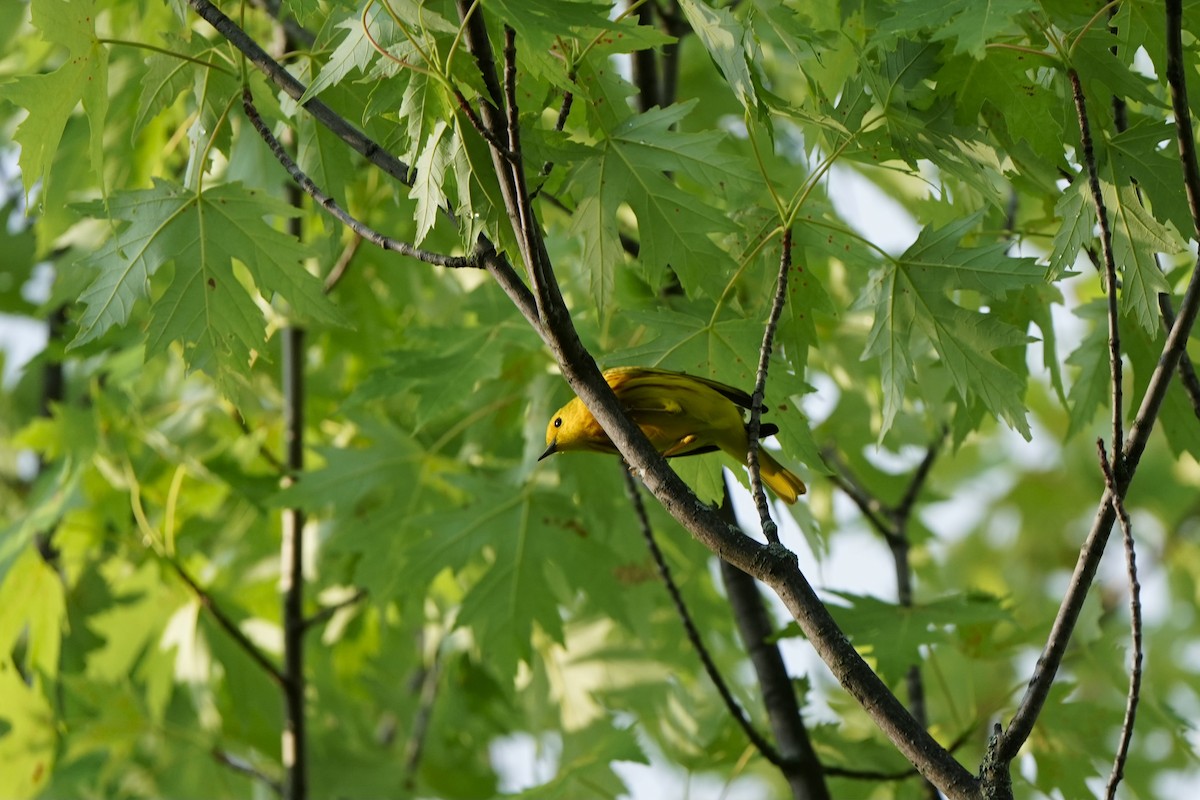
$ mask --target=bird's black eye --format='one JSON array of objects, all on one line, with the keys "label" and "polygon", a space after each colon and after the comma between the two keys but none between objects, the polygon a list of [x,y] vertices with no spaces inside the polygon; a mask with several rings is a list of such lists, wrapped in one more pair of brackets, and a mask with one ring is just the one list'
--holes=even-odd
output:
[{"label": "bird's black eye", "polygon": [[554,418],[553,425],[556,428],[560,428],[562,424],[562,417]]}]

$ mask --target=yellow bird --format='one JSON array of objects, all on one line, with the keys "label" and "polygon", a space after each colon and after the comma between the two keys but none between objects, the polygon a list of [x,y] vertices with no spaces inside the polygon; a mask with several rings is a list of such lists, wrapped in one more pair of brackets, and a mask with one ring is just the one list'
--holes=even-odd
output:
[{"label": "yellow bird", "polygon": [[[626,413],[641,429],[660,453],[667,457],[695,455],[721,450],[746,465],[749,440],[741,409],[750,409],[753,399],[746,392],[716,381],[667,370],[638,367],[616,367],[602,373]],[[572,450],[617,453],[616,447],[577,396],[556,412],[547,426],[546,440],[548,448],[539,460],[557,452]],[[786,503],[794,503],[807,490],[801,479],[778,463],[769,453],[760,448],[758,454],[761,478]],[[762,424],[759,433],[764,437],[779,432],[776,425]]]}]

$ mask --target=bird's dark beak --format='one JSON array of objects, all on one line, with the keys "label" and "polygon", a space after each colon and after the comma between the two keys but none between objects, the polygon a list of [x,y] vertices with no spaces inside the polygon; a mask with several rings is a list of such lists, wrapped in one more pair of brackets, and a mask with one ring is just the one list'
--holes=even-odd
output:
[{"label": "bird's dark beak", "polygon": [[557,452],[557,440],[553,440],[546,451],[539,457],[538,462]]}]

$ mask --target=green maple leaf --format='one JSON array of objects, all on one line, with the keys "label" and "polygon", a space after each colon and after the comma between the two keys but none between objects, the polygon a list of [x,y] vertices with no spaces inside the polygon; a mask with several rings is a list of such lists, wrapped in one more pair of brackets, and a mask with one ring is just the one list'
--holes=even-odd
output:
[{"label": "green maple leaf", "polygon": [[850,606],[830,605],[830,612],[851,638],[857,648],[864,650],[875,663],[881,676],[890,681],[899,680],[911,665],[922,662],[921,648],[932,645],[957,643],[970,627],[973,637],[1013,618],[996,597],[980,594],[961,594],[911,606],[901,606],[873,597],[834,591],[835,595],[848,602]]},{"label": "green maple leaf", "polygon": [[511,676],[519,661],[529,661],[534,624],[556,641],[562,642],[563,632],[559,606],[563,599],[553,594],[548,578],[550,567],[566,572],[594,568],[585,550],[576,546],[580,536],[571,528],[577,513],[562,495],[529,487],[514,492],[513,486],[491,477],[462,478],[461,485],[474,487],[477,501],[459,510],[440,510],[412,520],[397,555],[393,573],[395,585],[406,587],[405,592],[422,591],[444,568],[459,572],[473,565],[471,574],[477,576],[467,589],[458,618],[459,625],[472,628],[495,671]]},{"label": "green maple leaf", "polygon": [[416,199],[416,225],[415,244],[421,244],[435,223],[440,209],[447,204],[443,187],[446,177],[450,139],[453,135],[446,135],[451,130],[445,121],[438,121],[430,133],[415,164],[416,176],[409,194],[410,199]]},{"label": "green maple leaf", "polygon": [[630,311],[621,315],[633,323],[643,323],[655,336],[644,345],[611,353],[606,366],[633,364],[643,366],[659,366],[705,377],[710,377],[749,390],[753,386],[757,363],[757,353],[762,341],[762,324],[753,320],[735,319],[717,321],[668,310],[650,312]]},{"label": "green maple leaf", "polygon": [[1138,189],[1149,201],[1156,218],[1173,225],[1177,231],[1190,231],[1192,224],[1183,183],[1180,179],[1178,154],[1175,145],[1175,130],[1170,124],[1132,114],[1130,126],[1108,140],[1108,152],[1113,164],[1114,182],[1135,181]]},{"label": "green maple leaf", "polygon": [[912,246],[893,263],[878,271],[855,308],[871,308],[875,315],[863,357],[879,357],[884,401],[883,433],[887,431],[900,407],[906,387],[914,376],[913,333],[917,329],[927,337],[949,373],[960,397],[967,402],[977,398],[1027,438],[1030,434],[1022,400],[1024,380],[992,355],[996,349],[1024,345],[1028,340],[1024,333],[987,314],[953,303],[948,293],[971,289],[986,297],[998,297],[1043,279],[1043,271],[1033,259],[1007,257],[1004,242],[966,248],[956,243],[979,221],[978,213],[939,229],[924,228]]},{"label": "green maple leaf", "polygon": [[955,104],[955,120],[961,125],[974,125],[982,115],[1002,131],[1006,130],[1014,141],[1026,140],[1037,154],[1052,164],[1062,161],[1062,140],[1064,129],[1062,105],[1057,95],[1039,81],[1027,54],[1003,50],[989,51],[979,60],[964,56],[950,60],[938,75],[938,94],[953,95]]},{"label": "green maple leaf", "polygon": [[1101,300],[1075,310],[1076,315],[1091,321],[1090,331],[1075,351],[1068,356],[1066,363],[1077,369],[1071,384],[1067,400],[1069,424],[1065,439],[1069,438],[1088,426],[1111,393],[1109,354],[1107,343],[1106,309]]},{"label": "green maple leaf", "polygon": [[265,339],[262,314],[235,269],[235,261],[244,265],[256,289],[265,295],[278,293],[299,316],[313,321],[337,324],[343,321],[339,312],[324,296],[320,280],[305,270],[301,262],[308,252],[296,239],[275,229],[263,219],[267,216],[290,216],[296,213],[291,207],[238,184],[221,185],[199,194],[158,180],[151,189],[121,193],[90,209],[127,223],[104,246],[78,263],[100,272],[79,299],[87,306],[79,321],[79,332],[70,346],[77,347],[102,335],[108,328],[128,323],[135,303],[148,297],[150,278],[168,263],[174,263],[174,274],[162,296],[154,304],[148,330],[148,356],[161,352],[173,341],[180,341],[192,366],[241,367]]},{"label": "green maple leaf", "polygon": [[[611,246],[617,223],[614,212],[623,203],[628,203],[637,217],[641,243],[640,261],[649,272],[656,273],[669,265],[689,293],[703,291],[717,298],[725,287],[725,271],[718,266],[730,260],[709,236],[735,229],[725,214],[675,185],[664,173],[673,173],[723,194],[731,185],[746,186],[752,176],[743,159],[719,150],[718,144],[723,137],[719,132],[685,133],[673,129],[694,106],[694,102],[654,110],[626,119],[596,147],[594,156],[580,163],[571,182],[582,197],[598,196],[589,212],[593,225],[576,219],[576,229],[584,235],[585,252],[603,248],[607,255],[594,268],[612,271],[619,263]],[[602,289],[613,280],[605,276],[598,281]]]},{"label": "green maple leaf", "polygon": [[930,3],[923,0],[907,0],[897,4],[895,14],[879,25],[879,34],[908,36],[921,31],[932,31],[934,41],[957,39],[954,53],[969,53],[976,58],[983,58],[985,46],[990,39],[1015,29],[1015,18],[1037,7],[1033,0],[952,0],[940,3]]},{"label": "green maple leaf", "polygon": [[680,7],[692,28],[725,78],[740,104],[748,111],[757,111],[759,106],[756,90],[756,84],[752,71],[747,46],[753,44],[753,39],[742,25],[727,8],[712,8],[696,0],[681,0]]},{"label": "green maple leaf", "polygon": [[1091,240],[1096,219],[1095,206],[1091,201],[1086,179],[1079,177],[1063,193],[1055,204],[1055,214],[1063,220],[1053,239],[1053,250],[1049,258],[1048,280],[1053,281],[1072,270],[1079,252],[1085,242]]},{"label": "green maple leaf", "polygon": [[31,4],[31,20],[49,42],[66,47],[71,55],[56,71],[43,74],[22,76],[4,88],[6,98],[29,111],[28,117],[19,125],[13,138],[21,147],[20,162],[27,194],[37,181],[43,181],[43,202],[49,190],[47,184],[54,157],[69,118],[81,102],[89,122],[92,169],[102,175],[105,124],[109,103],[108,80],[108,53],[95,36],[96,9],[92,0],[68,3],[57,0],[35,0]]},{"label": "green maple leaf", "polygon": [[1169,286],[1155,257],[1158,252],[1171,254],[1181,251],[1184,245],[1180,238],[1148,212],[1137,195],[1135,188],[1127,183],[1118,186],[1101,180],[1101,190],[1108,212],[1112,234],[1113,258],[1123,277],[1121,297],[1124,312],[1130,314],[1147,332],[1156,329],[1159,323],[1158,293],[1169,291]]}]

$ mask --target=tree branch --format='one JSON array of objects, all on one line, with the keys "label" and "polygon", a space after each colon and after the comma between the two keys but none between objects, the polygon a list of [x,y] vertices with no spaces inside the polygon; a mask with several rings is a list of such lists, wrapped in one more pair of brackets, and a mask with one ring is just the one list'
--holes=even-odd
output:
[{"label": "tree branch", "polygon": [[[658,63],[653,49],[643,48],[630,54],[630,66],[632,82],[637,89],[636,101],[639,111],[643,113],[656,106],[664,107],[668,104],[663,102],[660,86]],[[629,0],[627,5],[637,16],[639,26],[654,27],[654,5],[644,0]]]},{"label": "tree branch", "polygon": [[788,274],[791,268],[792,230],[788,228],[783,232],[779,270],[774,298],[760,348],[755,387],[752,396],[749,422],[747,429],[748,444],[747,463],[749,470],[751,487],[764,535],[769,543],[779,544],[778,528],[771,517],[761,478],[759,459],[759,437],[768,370],[773,341],[787,296]]},{"label": "tree branch", "polygon": [[[304,607],[304,529],[306,517],[299,507],[289,507],[282,510],[281,574],[284,671],[287,681],[284,686],[284,728],[282,736],[282,764],[285,769],[283,800],[308,800],[308,763],[304,661],[304,642],[307,629]],[[304,471],[304,445],[306,377],[305,368],[305,329],[289,324],[282,332],[282,369],[285,451],[283,460],[288,470],[283,484],[290,485],[300,478]],[[289,201],[298,208],[301,197],[296,185],[288,186]],[[291,224],[293,235],[301,236],[300,219],[292,218]]]},{"label": "tree branch", "polygon": [[[770,642],[774,629],[755,581],[750,575],[722,560],[720,566],[722,578],[736,625],[761,687],[762,699],[783,763],[778,765],[791,786],[793,797],[797,800],[827,800],[829,796],[824,770],[808,736],[794,688],[778,646]],[[719,511],[731,526],[736,525],[730,496],[729,477],[725,476],[725,495]]]},{"label": "tree branch", "polygon": [[[1160,407],[1200,311],[1200,262],[1198,258],[1176,317],[1123,447],[1125,472],[1116,476],[1115,492],[1106,488],[1091,529],[1081,549],[1079,559],[1047,641],[1023,698],[1008,727],[998,738],[995,754],[1006,763],[1010,763],[1028,737],[1049,693],[1116,518],[1113,499],[1123,499],[1154,426]],[[1200,169],[1197,165],[1190,111],[1188,106],[1181,35],[1181,0],[1166,0],[1167,58],[1166,75],[1171,97],[1186,192],[1196,237],[1200,240]]]},{"label": "tree branch", "polygon": [[733,696],[732,692],[717,667],[685,603],[663,554],[656,541],[638,488],[625,463],[621,462],[623,478],[626,492],[637,519],[639,527],[658,572],[684,628],[687,637],[730,714],[743,730],[752,744],[766,759],[786,772],[788,767],[783,757],[775,748],[753,725],[744,710]]},{"label": "tree branch", "polygon": [[1136,554],[1130,519],[1128,514],[1115,489],[1115,476],[1102,440],[1097,440],[1098,453],[1103,474],[1113,500],[1114,510],[1118,518],[1122,531],[1130,589],[1131,659],[1131,671],[1125,713],[1121,730],[1121,736],[1106,789],[1106,800],[1114,800],[1117,788],[1122,778],[1132,736],[1139,702],[1143,660],[1142,620],[1140,596],[1140,584],[1137,577]]},{"label": "tree branch", "polygon": [[[285,68],[272,58],[252,39],[208,0],[187,0],[195,11],[241,52],[280,89],[290,97],[298,101],[308,88],[289,74]],[[405,185],[411,186],[413,181],[412,169],[319,100],[312,98],[302,105],[313,117],[345,142],[352,149],[389,175]],[[498,254],[490,241],[480,236],[481,257],[485,267],[518,308],[536,332],[542,335],[541,324],[536,312],[536,304],[531,293],[506,259]]]},{"label": "tree branch", "polygon": [[266,656],[240,629],[215,601],[209,593],[199,585],[196,581],[175,558],[163,555],[161,557],[199,600],[201,606],[211,614],[218,626],[228,634],[234,641],[267,675],[274,683],[284,688],[288,682],[285,674],[269,660]]},{"label": "tree branch", "polygon": [[289,175],[320,207],[344,224],[360,237],[385,250],[390,250],[426,263],[449,268],[482,268],[478,247],[471,256],[463,257],[450,256],[422,249],[406,242],[394,239],[374,230],[345,211],[333,198],[326,194],[303,172],[270,130],[258,111],[249,88],[245,87],[242,94],[243,108],[249,121]]},{"label": "tree branch", "polygon": [[[519,147],[512,148],[518,156],[518,168],[509,170],[496,152],[492,155],[513,226],[534,236],[534,242],[521,242],[529,266],[544,337],[569,385],[596,419],[621,454],[664,508],[712,552],[768,584],[778,595],[839,681],[908,759],[950,797],[974,797],[979,782],[919,725],[852,647],[799,570],[794,554],[779,546],[763,546],[734,530],[701,501],[667,464],[639,428],[627,418],[587,349],[582,345],[559,290],[538,231],[522,224],[522,218],[531,215],[528,195],[521,192],[523,159]],[[485,86],[498,85],[484,23],[478,8],[465,23],[464,39],[482,72]],[[495,130],[505,122],[484,102],[480,117]],[[472,5],[466,0],[456,0],[461,18],[465,18]]]},{"label": "tree branch", "polygon": [[1109,332],[1108,338],[1112,397],[1111,425],[1114,450],[1114,473],[1120,475],[1123,471],[1123,460],[1117,444],[1124,441],[1123,426],[1123,370],[1120,343],[1117,289],[1117,274],[1112,245],[1112,235],[1107,212],[1101,189],[1082,84],[1075,69],[1069,69],[1068,74],[1080,129],[1083,160],[1087,173],[1090,191],[1097,213],[1104,270]]},{"label": "tree branch", "polygon": [[[308,88],[295,78],[228,17],[207,0],[187,0],[194,10],[242,53],[281,90],[294,100],[299,101]],[[318,99],[311,98],[302,105],[316,120],[325,126],[351,148],[401,183],[412,186],[411,168],[356,128]]]}]

